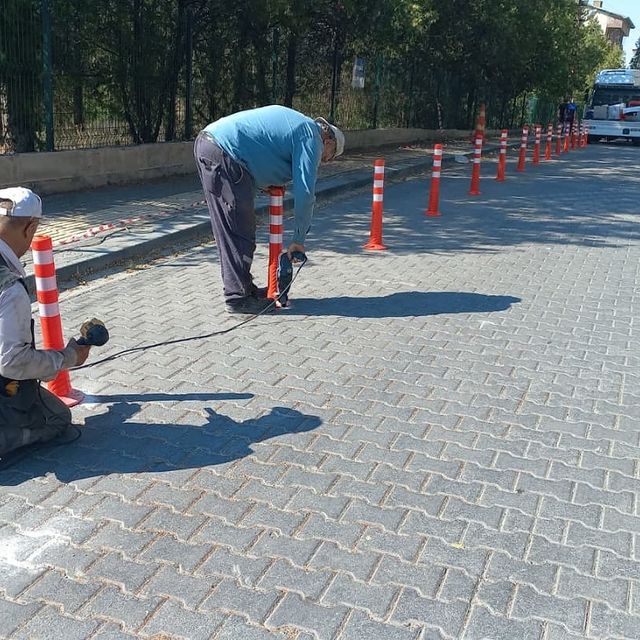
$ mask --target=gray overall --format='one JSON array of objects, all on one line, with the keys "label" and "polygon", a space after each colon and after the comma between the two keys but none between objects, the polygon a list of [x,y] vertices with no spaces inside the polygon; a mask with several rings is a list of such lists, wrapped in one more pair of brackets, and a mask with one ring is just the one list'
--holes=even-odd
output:
[{"label": "gray overall", "polygon": [[194,143],[194,156],[203,187],[218,251],[225,298],[227,301],[237,299],[251,295],[253,290],[251,267],[256,245],[255,185],[251,176],[243,166],[227,154],[208,133],[201,132]]},{"label": "gray overall", "polygon": [[[71,423],[71,412],[60,400],[39,384],[38,380],[11,380],[0,375],[0,457],[15,449],[26,445],[49,440],[61,434]],[[10,269],[0,255],[0,293],[19,281],[26,289],[24,281]],[[17,393],[12,396],[7,393],[7,384],[11,389],[17,381]],[[32,346],[34,346],[33,320],[31,321]]]}]

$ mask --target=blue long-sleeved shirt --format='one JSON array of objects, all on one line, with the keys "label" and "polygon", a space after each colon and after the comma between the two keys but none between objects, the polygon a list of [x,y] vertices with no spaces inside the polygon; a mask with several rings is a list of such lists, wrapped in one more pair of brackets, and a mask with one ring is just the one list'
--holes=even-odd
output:
[{"label": "blue long-sleeved shirt", "polygon": [[273,105],[244,111],[224,117],[209,125],[205,129],[229,155],[244,166],[254,179],[257,188],[280,185],[293,181],[292,189],[294,198],[294,226],[292,242],[303,243],[310,226],[315,202],[315,186],[323,148],[320,126],[313,120],[292,109],[277,105]]}]

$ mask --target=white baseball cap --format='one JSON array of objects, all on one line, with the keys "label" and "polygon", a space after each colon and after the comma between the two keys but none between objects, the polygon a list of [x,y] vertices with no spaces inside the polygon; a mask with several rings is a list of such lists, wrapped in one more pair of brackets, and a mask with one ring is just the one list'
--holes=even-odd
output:
[{"label": "white baseball cap", "polygon": [[14,217],[19,217],[42,218],[42,202],[40,197],[32,191],[23,187],[9,187],[11,188],[0,189],[0,200],[9,200],[13,205],[10,209],[0,206],[0,215],[4,215]]},{"label": "white baseball cap", "polygon": [[338,157],[344,152],[345,142],[345,137],[343,133],[340,129],[333,125],[329,123],[324,117],[319,117],[314,120],[321,124],[328,126],[333,133],[336,141],[336,152],[334,157]]}]

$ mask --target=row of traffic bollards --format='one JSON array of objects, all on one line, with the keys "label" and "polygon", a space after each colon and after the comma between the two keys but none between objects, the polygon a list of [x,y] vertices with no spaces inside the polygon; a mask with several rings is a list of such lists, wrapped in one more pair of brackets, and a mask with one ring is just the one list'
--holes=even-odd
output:
[{"label": "row of traffic bollards", "polygon": [[[387,248],[382,240],[383,209],[384,159],[376,159],[374,165],[373,201],[369,241],[363,246],[366,250],[383,250]],[[558,125],[556,136],[555,154],[567,153],[573,149],[587,147],[589,132],[586,124],[567,126]],[[435,144],[433,151],[432,177],[426,216],[431,217],[440,216],[440,183],[443,152],[443,144]],[[482,153],[484,141],[484,132],[479,125],[474,136],[474,150],[472,160],[472,171],[469,195],[476,196],[481,195],[480,186]],[[544,154],[542,154],[542,125],[535,125],[532,161],[533,165],[539,165],[543,156],[546,162],[553,159],[554,128],[553,124],[548,124]],[[506,182],[506,176],[508,141],[508,130],[501,130],[497,175],[495,181]],[[516,171],[525,172],[526,168],[530,128],[526,124],[523,128]]]}]

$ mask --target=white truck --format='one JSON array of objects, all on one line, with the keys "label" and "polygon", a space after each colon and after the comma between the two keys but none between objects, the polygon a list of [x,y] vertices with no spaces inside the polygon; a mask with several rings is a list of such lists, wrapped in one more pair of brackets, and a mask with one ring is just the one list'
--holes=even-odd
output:
[{"label": "white truck", "polygon": [[640,69],[606,69],[598,73],[585,111],[585,123],[589,128],[588,143],[597,142],[602,139],[611,140],[619,138],[630,140],[636,145],[640,145]]}]

